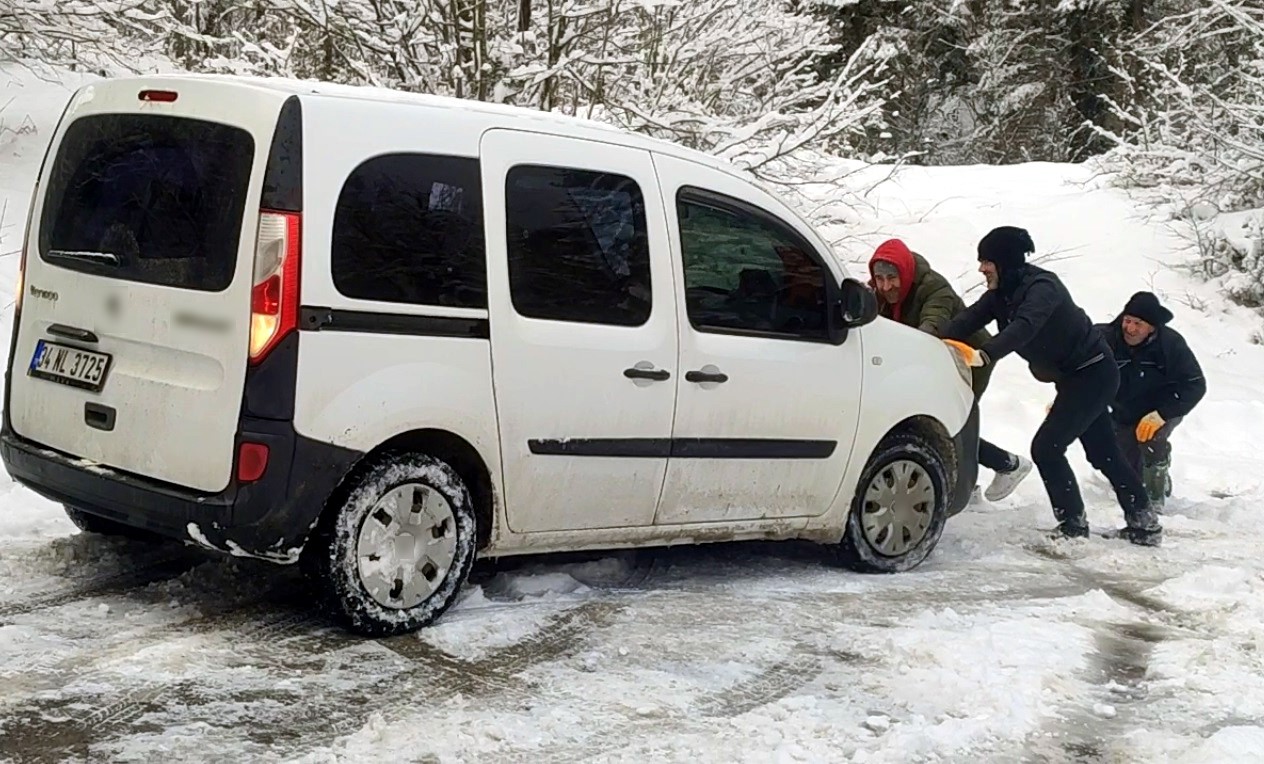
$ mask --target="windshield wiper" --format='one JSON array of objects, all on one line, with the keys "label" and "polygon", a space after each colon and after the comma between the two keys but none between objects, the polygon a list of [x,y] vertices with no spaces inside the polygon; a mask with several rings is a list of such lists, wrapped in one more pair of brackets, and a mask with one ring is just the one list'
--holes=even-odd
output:
[{"label": "windshield wiper", "polygon": [[95,264],[117,266],[121,265],[119,257],[111,253],[90,251],[79,251],[51,250],[46,253],[46,256],[56,258],[76,260],[94,263]]}]

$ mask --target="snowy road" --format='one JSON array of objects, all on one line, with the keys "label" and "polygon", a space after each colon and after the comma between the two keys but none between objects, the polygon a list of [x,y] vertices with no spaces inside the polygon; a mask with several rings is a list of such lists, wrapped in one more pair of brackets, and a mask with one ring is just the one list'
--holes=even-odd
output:
[{"label": "snowy road", "polygon": [[[306,605],[298,578],[269,566],[204,558],[170,547],[74,537],[6,548],[0,617],[0,750],[15,762],[80,760],[391,761],[793,760],[1152,761],[1218,730],[1250,723],[1230,709],[1231,699],[1191,690],[1182,660],[1216,658],[1204,680],[1261,671],[1251,639],[1237,643],[1221,609],[1195,613],[1179,603],[1192,586],[1180,548],[1196,542],[1197,530],[1179,531],[1159,554],[1113,542],[1049,546],[1026,523],[1026,512],[979,507],[956,523],[933,562],[914,574],[872,579],[828,568],[810,545],[742,545],[615,555],[586,562],[526,561],[516,570],[483,573],[479,586],[434,629],[371,643],[331,629]],[[1012,532],[1015,543],[999,553],[985,537]]]},{"label": "snowy road", "polygon": [[[1173,437],[1175,493],[1164,519],[1168,538],[1157,551],[1099,539],[1055,548],[1041,543],[1037,529],[1052,526],[1047,500],[1034,474],[1004,503],[974,505],[949,522],[942,544],[923,567],[904,575],[869,578],[828,567],[810,545],[742,545],[609,555],[585,563],[535,559],[482,577],[456,609],[421,634],[373,642],[348,637],[313,614],[296,573],[262,564],[201,557],[176,546],[126,543],[79,535],[59,509],[0,477],[0,761],[357,762],[777,761],[852,762],[1264,762],[1264,557],[1259,536],[1264,474],[1257,438],[1264,430],[1264,359],[1259,314],[1225,303],[1214,286],[1194,281],[1181,269],[1189,254],[1162,219],[1141,210],[1085,167],[1025,166],[910,169],[841,210],[849,225],[831,232],[855,273],[882,239],[900,235],[973,298],[975,241],[993,225],[1022,224],[1092,318],[1109,321],[1135,289],[1152,288],[1167,302],[1209,377],[1209,395]],[[49,82],[10,80],[6,115],[28,115],[32,131],[0,133],[0,254],[16,250],[36,163],[67,91]],[[983,404],[983,434],[1002,446],[1025,451],[1052,395],[1016,358],[999,364]],[[1097,530],[1120,522],[1114,499],[1074,446],[1072,458]],[[0,293],[10,293],[15,262],[0,257]],[[0,336],[8,336],[12,314],[0,317]]]}]

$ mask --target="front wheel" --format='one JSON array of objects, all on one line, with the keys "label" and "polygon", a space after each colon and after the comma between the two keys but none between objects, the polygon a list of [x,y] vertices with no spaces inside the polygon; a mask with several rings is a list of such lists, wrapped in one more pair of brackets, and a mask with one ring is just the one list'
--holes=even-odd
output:
[{"label": "front wheel", "polygon": [[471,569],[475,557],[476,518],[469,492],[459,475],[446,463],[420,453],[389,454],[356,476],[347,491],[339,491],[340,501],[328,507],[305,561],[331,614],[353,631],[366,636],[377,637],[413,631],[434,622],[454,602]]},{"label": "front wheel", "polygon": [[941,454],[928,439],[916,433],[904,432],[888,436],[880,445],[863,472],[853,501],[844,536],[837,549],[838,562],[853,570],[869,573],[890,573],[907,571],[917,566],[931,553],[941,537],[948,513],[949,499],[948,471]]}]

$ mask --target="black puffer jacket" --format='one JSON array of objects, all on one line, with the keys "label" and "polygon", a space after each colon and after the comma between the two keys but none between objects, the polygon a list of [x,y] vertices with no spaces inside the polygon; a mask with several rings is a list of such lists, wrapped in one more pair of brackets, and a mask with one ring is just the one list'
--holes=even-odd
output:
[{"label": "black puffer jacket", "polygon": [[997,322],[999,333],[981,348],[992,364],[1012,352],[1027,360],[1033,376],[1044,382],[1055,382],[1093,363],[1110,357],[1109,346],[1083,310],[1073,301],[1069,292],[1055,274],[1031,264],[1024,264],[1003,276],[1001,288],[989,291],[976,302],[957,315],[940,333],[942,338],[962,340],[993,321]]},{"label": "black puffer jacket", "polygon": [[1122,336],[1122,316],[1111,323],[1097,326],[1111,347],[1120,372],[1120,387],[1111,408],[1113,418],[1123,426],[1133,427],[1151,411],[1157,411],[1164,421],[1187,415],[1206,394],[1206,383],[1203,371],[1182,335],[1168,326],[1161,326],[1143,343],[1135,347],[1129,346]]}]

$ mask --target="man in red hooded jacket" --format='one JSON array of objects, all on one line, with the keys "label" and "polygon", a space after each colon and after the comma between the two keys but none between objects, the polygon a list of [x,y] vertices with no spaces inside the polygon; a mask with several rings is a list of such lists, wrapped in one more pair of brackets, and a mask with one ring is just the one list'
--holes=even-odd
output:
[{"label": "man in red hooded jacket", "polygon": [[[945,277],[932,269],[921,255],[913,252],[900,239],[890,239],[879,246],[870,260],[871,284],[878,295],[880,313],[888,318],[936,336],[966,305]],[[1008,496],[1031,471],[1033,462],[980,439],[978,457],[981,465],[994,471],[995,477],[983,495],[990,501],[998,501]],[[987,387],[991,372],[990,366],[972,369],[972,386],[977,401]],[[992,338],[986,329],[981,329],[969,338],[969,344],[977,348]]]}]

